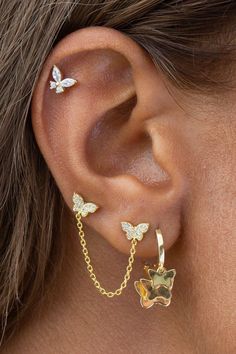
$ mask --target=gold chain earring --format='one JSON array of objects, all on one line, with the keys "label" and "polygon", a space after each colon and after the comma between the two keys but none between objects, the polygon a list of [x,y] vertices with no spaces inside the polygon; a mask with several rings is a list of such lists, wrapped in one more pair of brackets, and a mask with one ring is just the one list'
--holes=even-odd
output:
[{"label": "gold chain earring", "polygon": [[[74,192],[73,197],[73,210],[76,214],[77,226],[79,233],[81,245],[85,263],[91,279],[94,285],[101,294],[111,298],[122,294],[123,289],[125,289],[130,278],[133,267],[137,243],[143,239],[143,235],[148,231],[149,225],[148,223],[142,223],[135,226],[128,222],[121,222],[121,228],[126,234],[127,239],[131,241],[130,255],[128,259],[128,264],[126,268],[126,272],[123,280],[119,288],[114,291],[108,291],[102,287],[99,281],[98,281],[91,262],[83,228],[82,217],[85,217],[91,213],[94,213],[99,207],[93,203],[86,203],[80,195]],[[149,278],[148,280],[144,278],[134,282],[135,289],[139,293],[141,306],[148,309],[155,304],[160,304],[164,306],[169,306],[171,299],[171,291],[176,271],[173,269],[167,271],[164,267],[164,255],[163,238],[160,229],[156,230],[156,235],[158,251],[158,264],[151,267],[145,265],[144,269]]]},{"label": "gold chain earring", "polygon": [[121,222],[122,230],[126,233],[127,239],[131,241],[130,255],[128,259],[128,264],[126,268],[126,272],[123,280],[119,288],[113,291],[108,291],[103,287],[102,287],[100,282],[98,281],[92,265],[87,246],[83,229],[82,217],[86,217],[90,213],[94,213],[98,208],[97,204],[91,203],[85,203],[82,197],[79,194],[75,193],[73,195],[73,204],[74,202],[73,210],[76,214],[77,223],[77,227],[79,232],[80,240],[81,245],[85,263],[91,279],[94,285],[101,294],[106,296],[110,298],[121,295],[123,290],[125,289],[129,280],[132,269],[135,256],[137,243],[143,239],[144,233],[148,231],[149,225],[148,223],[142,223],[134,227],[131,223],[125,222]]},{"label": "gold chain earring", "polygon": [[142,307],[147,309],[151,307],[155,304],[157,304],[165,306],[169,306],[171,302],[172,293],[171,291],[173,286],[174,278],[176,274],[176,269],[167,270],[164,266],[165,254],[164,250],[163,237],[160,229],[156,229],[156,235],[158,254],[158,260],[157,265],[154,265],[151,267],[145,264],[144,269],[145,273],[147,274],[149,279],[143,278],[142,277],[139,281],[135,281],[134,285],[136,290],[140,296],[140,302]]}]

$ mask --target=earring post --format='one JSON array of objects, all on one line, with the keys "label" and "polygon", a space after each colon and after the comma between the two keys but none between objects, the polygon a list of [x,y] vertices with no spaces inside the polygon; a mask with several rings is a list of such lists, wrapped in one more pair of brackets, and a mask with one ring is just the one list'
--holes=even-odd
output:
[{"label": "earring post", "polygon": [[156,235],[158,254],[158,268],[164,268],[165,254],[164,247],[164,243],[162,234],[160,229],[157,229],[156,231]]}]

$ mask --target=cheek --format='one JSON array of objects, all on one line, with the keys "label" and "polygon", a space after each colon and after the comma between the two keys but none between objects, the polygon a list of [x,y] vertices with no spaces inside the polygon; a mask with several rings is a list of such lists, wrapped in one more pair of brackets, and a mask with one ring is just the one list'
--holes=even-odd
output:
[{"label": "cheek", "polygon": [[[204,126],[191,135],[188,155],[186,159],[190,190],[184,209],[183,232],[182,237],[184,260],[182,279],[184,285],[184,278],[190,280],[189,284],[191,303],[190,310],[193,315],[192,320],[196,325],[196,330],[205,338],[215,338],[217,331],[224,332],[224,338],[225,342],[232,340],[233,319],[234,307],[232,299],[232,295],[236,293],[236,279],[234,269],[236,246],[236,159],[236,154],[234,142],[236,138],[231,134],[221,127],[216,128]],[[215,339],[220,342],[221,337]],[[225,331],[226,326],[230,331]]]}]

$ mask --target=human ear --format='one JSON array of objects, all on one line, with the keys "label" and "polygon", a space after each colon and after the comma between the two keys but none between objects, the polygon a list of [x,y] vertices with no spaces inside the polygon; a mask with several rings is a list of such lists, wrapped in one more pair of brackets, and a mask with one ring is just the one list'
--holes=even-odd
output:
[{"label": "human ear", "polygon": [[[45,63],[34,92],[32,103],[32,123],[35,136],[39,147],[62,195],[68,207],[72,210],[72,197],[74,192],[81,194],[86,201],[92,201],[100,207],[96,213],[86,218],[85,222],[110,242],[112,246],[125,253],[129,251],[129,242],[121,231],[120,221],[128,221],[136,225],[142,222],[148,222],[151,226],[137,252],[141,256],[150,257],[156,254],[154,231],[159,226],[164,234],[165,248],[169,247],[177,240],[180,229],[181,209],[185,186],[181,163],[181,138],[176,127],[178,119],[178,108],[167,87],[163,77],[145,50],[127,36],[111,28],[97,27],[89,27],[77,31],[67,36],[56,45]],[[57,94],[49,88],[52,70],[54,64],[59,67],[64,76],[78,80],[74,86],[66,88],[63,93]]]}]

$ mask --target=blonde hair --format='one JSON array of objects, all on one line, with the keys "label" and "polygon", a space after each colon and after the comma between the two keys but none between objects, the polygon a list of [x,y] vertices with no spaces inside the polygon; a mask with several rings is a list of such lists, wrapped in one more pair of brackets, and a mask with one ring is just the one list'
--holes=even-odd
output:
[{"label": "blonde hair", "polygon": [[89,26],[104,26],[111,27],[123,32],[145,48],[155,64],[173,84],[180,88],[208,92],[229,87],[228,73],[224,69],[224,77],[219,76],[221,65],[227,68],[234,59],[235,46],[232,42],[233,35],[230,23],[235,22],[236,4],[234,0],[188,0],[184,1],[168,0],[84,0],[80,1],[70,0],[28,0],[20,2],[16,0],[0,0],[0,81],[1,85],[0,108],[0,159],[1,163],[0,174],[0,310],[2,338],[7,338],[13,331],[17,320],[21,319],[43,293],[44,285],[55,273],[62,258],[63,240],[60,231],[60,224],[63,202],[48,168],[35,142],[30,120],[30,104],[35,83],[46,58],[55,43],[67,34],[77,29]]}]

